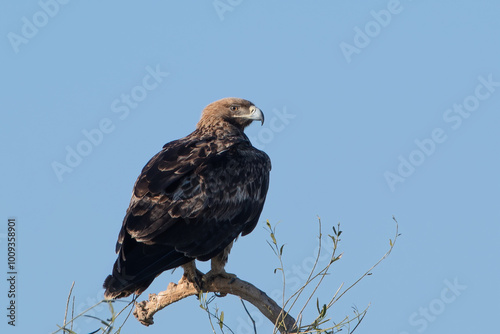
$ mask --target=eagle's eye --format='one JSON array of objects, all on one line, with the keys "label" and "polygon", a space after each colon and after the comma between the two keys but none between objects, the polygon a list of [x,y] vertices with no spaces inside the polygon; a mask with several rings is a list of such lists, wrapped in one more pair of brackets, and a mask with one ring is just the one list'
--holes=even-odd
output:
[{"label": "eagle's eye", "polygon": [[231,108],[229,109],[233,112],[234,112],[238,111],[239,107],[240,106],[233,105],[229,107]]}]

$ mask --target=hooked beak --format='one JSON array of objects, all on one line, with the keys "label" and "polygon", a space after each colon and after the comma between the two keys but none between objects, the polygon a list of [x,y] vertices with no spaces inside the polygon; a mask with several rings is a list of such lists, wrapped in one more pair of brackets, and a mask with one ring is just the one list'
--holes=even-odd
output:
[{"label": "hooked beak", "polygon": [[255,106],[251,106],[250,109],[251,114],[246,117],[246,118],[251,120],[253,121],[260,120],[262,126],[264,123],[264,115],[262,111],[258,108]]}]

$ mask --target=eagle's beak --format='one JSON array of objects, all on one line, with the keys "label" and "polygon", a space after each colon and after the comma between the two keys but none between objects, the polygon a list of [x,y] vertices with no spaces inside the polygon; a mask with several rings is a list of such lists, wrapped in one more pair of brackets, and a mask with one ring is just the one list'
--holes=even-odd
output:
[{"label": "eagle's beak", "polygon": [[258,108],[255,106],[251,106],[250,109],[251,114],[247,116],[247,118],[254,121],[256,120],[260,120],[262,126],[264,123],[264,115],[262,111]]}]

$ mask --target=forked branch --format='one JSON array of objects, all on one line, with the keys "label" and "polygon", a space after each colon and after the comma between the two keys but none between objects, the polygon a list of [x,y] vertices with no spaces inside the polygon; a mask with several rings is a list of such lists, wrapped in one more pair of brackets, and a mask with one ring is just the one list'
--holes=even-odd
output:
[{"label": "forked branch", "polygon": [[[231,294],[239,297],[251,303],[265,316],[274,324],[277,324],[277,329],[282,333],[292,333],[297,332],[296,322],[294,318],[282,310],[278,304],[265,293],[250,283],[237,278],[227,278],[222,276],[218,276],[209,282],[204,283],[203,288],[203,292],[214,292],[222,295]],[[185,279],[181,279],[178,284],[170,283],[166,290],[157,294],[150,294],[148,300],[137,303],[134,312],[134,316],[144,325],[148,326],[153,324],[153,318],[154,314],[167,306],[187,297],[201,294],[195,285]]]}]

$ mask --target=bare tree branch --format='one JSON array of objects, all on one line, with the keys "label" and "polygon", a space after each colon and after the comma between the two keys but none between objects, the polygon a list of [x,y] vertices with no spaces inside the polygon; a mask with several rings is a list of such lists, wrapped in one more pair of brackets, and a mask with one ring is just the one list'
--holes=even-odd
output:
[{"label": "bare tree branch", "polygon": [[[212,280],[203,284],[203,292],[215,292],[222,295],[231,294],[239,297],[251,303],[276,326],[280,333],[296,333],[298,330],[295,324],[295,319],[282,310],[280,306],[262,291],[250,283],[236,278],[229,278],[222,276],[217,276]],[[171,282],[166,290],[157,294],[150,294],[149,299],[135,304],[134,316],[144,325],[148,326],[153,324],[153,318],[154,314],[167,306],[187,297],[195,295],[199,295],[200,292],[195,285],[183,278],[176,284]]]}]

